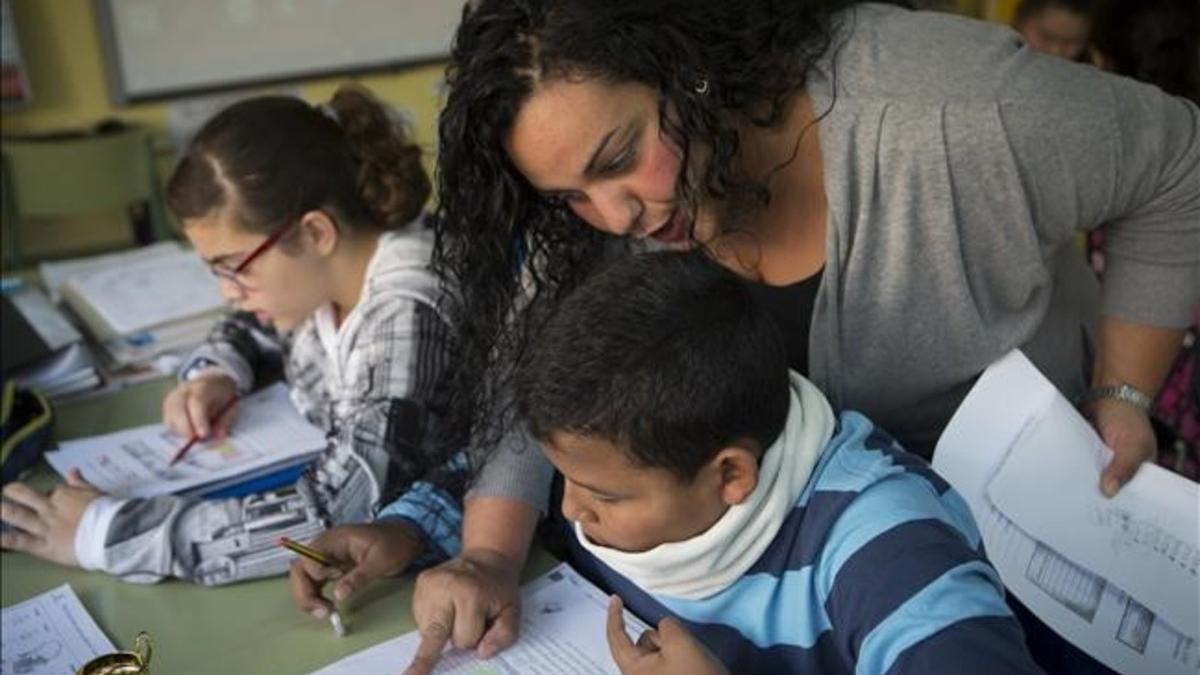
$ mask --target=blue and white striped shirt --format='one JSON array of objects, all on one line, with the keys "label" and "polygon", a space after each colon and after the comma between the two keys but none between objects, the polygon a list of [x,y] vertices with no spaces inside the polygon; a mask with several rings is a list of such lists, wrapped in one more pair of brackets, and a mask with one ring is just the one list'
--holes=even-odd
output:
[{"label": "blue and white striped shirt", "polygon": [[649,595],[584,550],[572,537],[573,565],[621,596],[632,611],[654,625],[667,615],[677,617],[736,674],[838,673],[875,674],[954,672],[1019,674],[1041,672],[1028,654],[1021,629],[1005,602],[1003,585],[984,555],[980,535],[965,501],[921,459],[911,454],[859,413],[842,413],[837,427],[807,485],[769,547],[745,575],[723,591],[700,601]]}]

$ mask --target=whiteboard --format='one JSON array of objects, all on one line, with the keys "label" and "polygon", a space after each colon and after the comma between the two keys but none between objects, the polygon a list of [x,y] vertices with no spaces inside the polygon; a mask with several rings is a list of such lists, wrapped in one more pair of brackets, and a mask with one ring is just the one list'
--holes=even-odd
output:
[{"label": "whiteboard", "polygon": [[116,102],[137,101],[342,73],[368,71],[445,58],[462,11],[462,0],[95,0],[112,96]]}]

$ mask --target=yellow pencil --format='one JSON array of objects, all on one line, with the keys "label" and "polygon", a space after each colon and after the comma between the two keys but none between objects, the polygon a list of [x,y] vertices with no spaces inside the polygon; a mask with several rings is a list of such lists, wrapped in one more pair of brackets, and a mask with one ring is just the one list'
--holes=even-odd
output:
[{"label": "yellow pencil", "polygon": [[[279,544],[298,555],[305,557],[321,565],[335,568],[344,571],[348,571],[345,565],[335,563],[319,551],[287,537],[280,537]],[[332,611],[329,617],[331,625],[337,635],[342,636],[346,635],[345,625],[338,611]]]},{"label": "yellow pencil", "polygon": [[299,542],[287,537],[280,537],[279,542],[280,545],[297,554],[307,558],[324,566],[334,567],[343,571],[347,571],[345,567],[332,561],[320,552]]}]

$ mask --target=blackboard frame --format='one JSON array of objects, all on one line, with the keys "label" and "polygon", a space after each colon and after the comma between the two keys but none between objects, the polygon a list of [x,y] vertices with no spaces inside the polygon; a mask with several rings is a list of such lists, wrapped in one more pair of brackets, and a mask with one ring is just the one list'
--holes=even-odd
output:
[{"label": "blackboard frame", "polygon": [[446,61],[450,48],[436,53],[420,54],[381,61],[352,63],[329,68],[301,69],[264,76],[235,78],[212,84],[168,87],[132,92],[127,86],[117,41],[116,26],[112,11],[112,0],[92,0],[98,28],[110,98],[114,104],[131,104],[210,94],[345,75],[361,75],[413,68]]}]

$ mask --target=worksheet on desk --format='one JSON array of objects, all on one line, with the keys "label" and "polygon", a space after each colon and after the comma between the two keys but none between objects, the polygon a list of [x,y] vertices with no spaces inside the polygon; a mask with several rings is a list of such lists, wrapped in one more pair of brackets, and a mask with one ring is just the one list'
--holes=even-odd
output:
[{"label": "worksheet on desk", "polygon": [[73,675],[85,663],[99,655],[115,651],[114,646],[98,627],[69,585],[64,585],[20,603],[15,604],[0,611],[0,675]]},{"label": "worksheet on desk", "polygon": [[1038,617],[1070,642],[1118,672],[1193,675],[1200,673],[1200,631],[1193,614],[1200,591],[1197,575],[1197,485],[1149,464],[1111,501],[1099,495],[1099,476],[1109,453],[1083,418],[1020,352],[1012,352],[985,371],[952,419],[935,449],[934,468],[966,499],[980,528],[986,553],[1010,591]]},{"label": "worksheet on desk", "polygon": [[195,444],[179,462],[172,467],[169,462],[186,440],[170,433],[161,425],[150,425],[95,437],[62,442],[59,450],[46,453],[47,462],[64,477],[73,468],[79,468],[85,479],[106,493],[126,497],[145,497],[182,492],[208,484],[276,466],[302,461],[319,453],[326,444],[323,432],[305,420],[291,403],[286,385],[276,384],[238,401],[235,423],[228,437],[218,441]]},{"label": "worksheet on desk", "polygon": [[[620,675],[611,657],[606,638],[606,622],[609,597],[564,563],[522,588],[522,623],[519,642],[490,660],[480,660],[471,652],[448,650],[434,671],[434,675]],[[414,631],[343,659],[311,675],[394,675],[404,670],[413,659],[420,640],[419,634]],[[634,640],[648,626],[625,609],[626,630]]]}]

